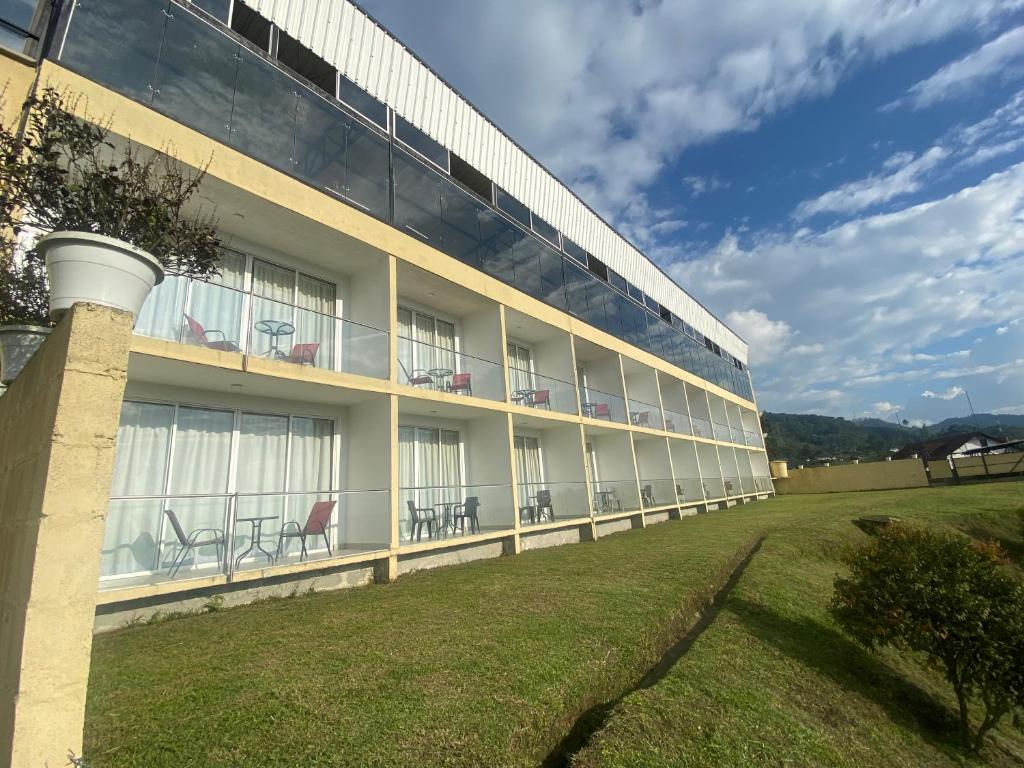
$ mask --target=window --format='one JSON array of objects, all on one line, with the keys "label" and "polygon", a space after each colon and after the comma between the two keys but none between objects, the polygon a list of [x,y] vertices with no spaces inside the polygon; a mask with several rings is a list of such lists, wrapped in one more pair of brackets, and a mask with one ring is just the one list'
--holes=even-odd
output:
[{"label": "window", "polygon": [[200,9],[223,23],[227,23],[229,16],[231,0],[191,0],[193,6]]},{"label": "window", "polygon": [[[279,348],[281,338],[305,345],[298,353],[310,356],[317,367],[333,369],[333,362],[339,351],[336,347],[340,340],[337,330],[337,292],[335,284],[254,257],[252,269],[252,318],[254,330],[250,353],[275,357],[289,357],[295,350]],[[281,322],[293,327],[292,333],[276,335]]]},{"label": "window", "polygon": [[490,204],[493,204],[493,184],[486,176],[475,169],[470,164],[453,153],[450,153],[450,173],[453,179],[458,182]]},{"label": "window", "polygon": [[231,22],[231,29],[263,51],[269,52],[271,44],[271,22],[261,16],[238,0],[234,0]]},{"label": "window", "polygon": [[338,77],[338,99],[385,130],[388,129],[388,107],[339,72]]},{"label": "window", "polygon": [[610,269],[608,271],[608,283],[625,294],[627,291],[627,282],[621,275]]},{"label": "window", "polygon": [[456,340],[454,323],[440,319],[426,313],[403,306],[398,306],[398,360],[400,369],[399,373],[408,381],[436,369],[444,369],[453,372],[457,370],[456,359]]},{"label": "window", "polygon": [[630,283],[627,283],[627,295],[635,301],[642,304],[643,302],[643,295],[641,291]]},{"label": "window", "polygon": [[660,304],[658,304],[656,310],[663,321],[670,325],[674,325],[673,321],[673,317],[671,311],[667,308]]},{"label": "window", "polygon": [[[333,490],[335,425],[331,419],[247,412],[183,405],[126,401],[122,405],[113,483],[102,554],[101,575],[107,579],[166,569],[177,548],[177,538],[163,510],[172,509],[185,533],[201,528],[229,530],[230,494],[238,493],[236,518],[257,515],[277,518],[263,523],[264,541],[271,540],[286,520],[304,521],[314,500]],[[221,567],[212,548],[195,552],[194,567]],[[254,492],[272,495],[246,496]]]},{"label": "window", "polygon": [[557,248],[560,248],[560,235],[556,228],[545,221],[535,214],[531,214],[533,231],[552,244]]},{"label": "window", "polygon": [[441,503],[463,498],[461,437],[458,431],[440,428],[406,425],[399,427],[400,538],[404,541],[410,541],[412,537],[410,512],[408,508],[410,500],[417,508],[436,507]]},{"label": "window", "polygon": [[604,281],[608,281],[608,269],[606,265],[594,256],[592,254],[588,254],[588,267],[592,274]]},{"label": "window", "polygon": [[521,202],[500,188],[496,186],[496,204],[499,209],[527,228],[531,228],[531,218],[529,209]]},{"label": "window", "polygon": [[335,96],[337,88],[337,70],[322,58],[295,39],[283,31],[278,30],[278,38],[276,56],[278,61],[331,96]]},{"label": "window", "polygon": [[404,144],[415,151],[424,158],[438,166],[446,172],[450,172],[449,154],[447,149],[396,113],[395,118],[395,137]]},{"label": "window", "polygon": [[521,508],[533,504],[531,500],[544,485],[544,477],[542,457],[539,440],[535,437],[516,435],[513,440],[518,482],[518,503]]},{"label": "window", "polygon": [[530,348],[510,341],[507,345],[507,350],[509,366],[509,375],[512,392],[531,389],[535,388],[532,374],[533,370]]}]

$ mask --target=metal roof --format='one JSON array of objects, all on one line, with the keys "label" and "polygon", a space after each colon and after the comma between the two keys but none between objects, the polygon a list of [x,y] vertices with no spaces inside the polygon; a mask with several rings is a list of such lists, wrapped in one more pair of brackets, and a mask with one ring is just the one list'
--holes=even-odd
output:
[{"label": "metal roof", "polygon": [[351,0],[248,0],[250,6],[333,65],[348,78],[528,206],[534,212],[650,296],[746,364],[748,345],[604,220],[380,24]]}]

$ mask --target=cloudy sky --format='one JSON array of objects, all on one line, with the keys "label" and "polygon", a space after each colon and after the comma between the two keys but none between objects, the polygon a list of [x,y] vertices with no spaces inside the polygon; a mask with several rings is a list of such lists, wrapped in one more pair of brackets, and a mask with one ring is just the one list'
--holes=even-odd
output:
[{"label": "cloudy sky", "polygon": [[516,0],[362,0],[362,5],[748,341],[760,405],[768,410],[917,419],[933,421],[967,412],[966,388],[977,410],[1024,414],[1024,0]]}]

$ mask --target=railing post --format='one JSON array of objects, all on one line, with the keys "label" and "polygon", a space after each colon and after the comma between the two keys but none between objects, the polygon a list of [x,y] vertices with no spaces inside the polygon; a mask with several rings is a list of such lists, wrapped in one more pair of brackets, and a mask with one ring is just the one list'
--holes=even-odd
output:
[{"label": "railing post", "polygon": [[228,520],[225,533],[227,538],[225,549],[227,560],[225,564],[225,572],[228,584],[233,581],[235,563],[234,556],[234,538],[235,520],[237,516],[237,505],[238,493],[236,492],[229,497],[228,510]]}]

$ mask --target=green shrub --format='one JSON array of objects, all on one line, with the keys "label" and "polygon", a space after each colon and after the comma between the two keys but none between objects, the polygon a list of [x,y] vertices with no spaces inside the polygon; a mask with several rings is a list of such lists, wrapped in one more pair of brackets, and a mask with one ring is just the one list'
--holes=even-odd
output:
[{"label": "green shrub", "polygon": [[[1011,709],[1024,703],[1024,592],[997,545],[979,543],[954,534],[940,533],[895,523],[887,527],[865,547],[843,557],[851,572],[850,578],[836,578],[831,610],[841,627],[869,648],[890,645],[924,653],[929,663],[941,671],[953,688],[959,705],[959,728],[965,747],[978,751],[987,732]],[[977,702],[985,712],[972,734],[969,703]]]}]

